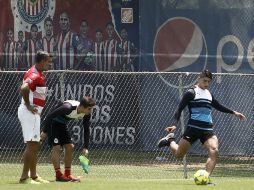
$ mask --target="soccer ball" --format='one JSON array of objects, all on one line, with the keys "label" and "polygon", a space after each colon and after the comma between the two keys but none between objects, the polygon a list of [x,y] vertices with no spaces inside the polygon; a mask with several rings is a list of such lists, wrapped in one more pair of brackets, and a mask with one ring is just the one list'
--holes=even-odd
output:
[{"label": "soccer ball", "polygon": [[207,171],[205,170],[198,170],[194,175],[194,180],[197,185],[207,185],[209,181],[209,175]]}]

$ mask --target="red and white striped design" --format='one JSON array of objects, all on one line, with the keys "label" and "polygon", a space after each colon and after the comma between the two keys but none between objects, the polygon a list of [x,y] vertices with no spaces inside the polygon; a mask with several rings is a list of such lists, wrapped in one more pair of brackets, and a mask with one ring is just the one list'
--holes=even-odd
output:
[{"label": "red and white striped design", "polygon": [[16,65],[18,70],[27,68],[26,63],[25,51],[24,46],[25,48],[25,42],[21,41],[17,41],[16,43],[15,41],[15,53]]},{"label": "red and white striped design", "polygon": [[104,43],[104,59],[103,70],[106,71],[112,71],[112,69],[114,69],[117,65],[117,48],[118,44],[117,40],[113,39],[109,40],[111,41],[106,40]]},{"label": "red and white striped design", "polygon": [[59,36],[58,34],[57,41],[58,61],[58,67],[57,69],[63,70],[68,69],[72,69],[74,65],[74,48],[72,44],[73,38],[73,33],[69,31],[69,32],[65,34],[67,35],[63,35],[62,32]]},{"label": "red and white striped design", "polygon": [[28,13],[28,14],[33,16],[38,15],[38,13],[42,10],[43,6],[43,1],[45,0],[39,0],[34,4],[29,2],[29,0],[23,0],[23,5],[25,9],[26,13]]},{"label": "red and white striped design", "polygon": [[53,53],[54,51],[55,40],[53,36],[48,40],[45,36],[42,38],[42,40],[43,50],[48,52],[49,53]]},{"label": "red and white striped design", "polygon": [[95,42],[94,45],[95,62],[97,72],[98,71],[102,71],[103,69],[103,65],[104,61],[103,63],[104,57],[103,58],[104,50],[104,46],[103,42],[99,43]]},{"label": "red and white striped design", "polygon": [[13,41],[7,41],[4,45],[4,61],[5,69],[7,70],[11,70],[16,69],[15,58],[15,42]]},{"label": "red and white striped design", "polygon": [[[32,66],[26,73],[23,79],[23,83],[28,83],[30,90],[29,96],[29,100],[31,105],[35,105],[37,106],[44,107],[44,106],[46,102],[46,82],[44,74],[36,69],[35,66]],[[24,101],[22,97],[22,102],[24,105]]]},{"label": "red and white striped design", "polygon": [[131,54],[134,53],[133,48],[134,48],[134,44],[132,42],[128,41],[121,41],[120,45],[121,49],[122,47],[123,53],[121,57],[121,65],[123,68],[123,70],[130,71],[134,72],[134,68],[132,64],[132,59],[134,59],[130,56],[135,56]]},{"label": "red and white striped design", "polygon": [[35,41],[34,41],[30,39],[28,41],[27,39],[26,45],[27,45],[26,49],[27,47],[26,51],[27,63],[28,67],[31,67],[35,62],[35,55],[38,50],[42,49],[41,44],[41,42],[39,40]]}]

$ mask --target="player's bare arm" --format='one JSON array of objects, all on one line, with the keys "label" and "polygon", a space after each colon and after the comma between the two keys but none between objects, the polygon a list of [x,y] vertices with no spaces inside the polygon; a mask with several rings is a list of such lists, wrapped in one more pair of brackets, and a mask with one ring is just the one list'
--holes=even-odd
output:
[{"label": "player's bare arm", "polygon": [[28,110],[34,114],[37,113],[38,109],[37,111],[36,107],[32,106],[30,103],[29,99],[29,95],[30,89],[28,83],[23,83],[21,87],[21,93],[23,98],[25,102],[25,104]]},{"label": "player's bare arm", "polygon": [[242,121],[246,120],[245,114],[244,116],[242,113],[235,111],[233,111],[233,114],[237,117]]}]

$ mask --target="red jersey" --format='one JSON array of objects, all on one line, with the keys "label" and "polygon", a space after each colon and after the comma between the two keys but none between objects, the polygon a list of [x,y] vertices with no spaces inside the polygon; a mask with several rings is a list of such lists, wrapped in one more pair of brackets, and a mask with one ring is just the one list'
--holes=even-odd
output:
[{"label": "red jersey", "polygon": [[[35,66],[32,66],[26,73],[23,79],[23,83],[28,83],[30,90],[29,96],[29,100],[31,105],[35,105],[37,106],[44,107],[44,106],[46,102],[46,82],[44,74],[40,71],[37,70]],[[24,101],[22,98],[22,102],[24,103]]]}]

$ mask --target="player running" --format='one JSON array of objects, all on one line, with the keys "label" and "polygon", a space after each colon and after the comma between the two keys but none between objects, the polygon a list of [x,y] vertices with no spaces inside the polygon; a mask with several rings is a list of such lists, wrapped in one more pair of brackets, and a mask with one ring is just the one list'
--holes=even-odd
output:
[{"label": "player running", "polygon": [[[89,122],[93,106],[95,106],[95,101],[93,98],[84,96],[80,101],[70,100],[65,101],[61,104],[56,107],[52,112],[47,115],[45,121],[45,126],[43,127],[43,131],[41,134],[41,138],[44,140],[48,135],[48,140],[49,144],[52,148],[52,161],[55,171],[56,177],[56,181],[62,182],[66,182],[70,181],[75,182],[79,182],[81,179],[71,176],[71,168],[72,158],[74,147],[73,142],[72,144],[71,137],[67,125],[68,121],[75,119],[83,119],[84,135],[84,146],[83,153],[86,157],[88,155],[89,139],[90,133],[89,128],[90,122]],[[65,151],[64,158],[65,170],[64,175],[61,171],[60,166],[60,161],[61,147],[63,147]]]},{"label": "player running", "polygon": [[[169,146],[172,152],[177,158],[182,159],[189,149],[194,142],[199,139],[200,141],[208,151],[208,158],[206,164],[206,170],[210,175],[215,167],[218,155],[218,139],[213,130],[214,125],[213,124],[211,112],[213,107],[219,111],[226,113],[234,114],[236,116],[241,120],[245,120],[246,118],[243,114],[232,110],[225,107],[218,102],[210,92],[208,88],[212,80],[212,73],[207,70],[203,70],[200,74],[197,85],[187,91],[184,95],[174,116],[175,121],[173,125],[165,129],[169,134],[165,137],[159,140],[158,145],[159,148]],[[180,118],[182,110],[188,105],[190,116],[187,127],[178,145],[175,141],[174,132],[177,127],[176,126]]]}]

